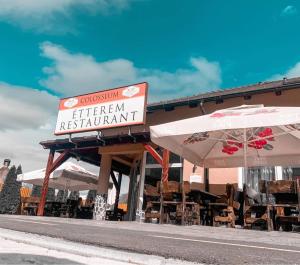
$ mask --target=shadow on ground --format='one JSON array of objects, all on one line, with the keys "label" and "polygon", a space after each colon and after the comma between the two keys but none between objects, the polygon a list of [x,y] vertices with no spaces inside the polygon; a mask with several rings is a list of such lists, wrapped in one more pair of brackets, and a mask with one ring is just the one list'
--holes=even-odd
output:
[{"label": "shadow on ground", "polygon": [[21,264],[48,265],[52,265],[57,264],[62,265],[77,264],[81,264],[83,263],[74,262],[73,260],[56,258],[55,257],[38,255],[27,254],[9,253],[1,253],[0,256],[0,264]]}]

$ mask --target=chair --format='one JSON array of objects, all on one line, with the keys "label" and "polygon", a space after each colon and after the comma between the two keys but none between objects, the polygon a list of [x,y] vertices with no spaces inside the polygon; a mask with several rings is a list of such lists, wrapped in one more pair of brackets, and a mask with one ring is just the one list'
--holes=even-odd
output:
[{"label": "chair", "polygon": [[269,218],[268,215],[268,205],[264,205],[262,204],[261,195],[260,193],[255,191],[255,190],[244,185],[243,189],[244,197],[244,228],[253,229],[265,230],[268,229]]},{"label": "chair", "polygon": [[240,209],[240,205],[237,201],[233,200],[235,199],[235,193],[236,193],[234,185],[230,184],[226,184],[226,195],[222,195],[220,200],[219,198],[216,203],[212,204],[213,203],[209,204],[214,207],[213,216],[213,226],[225,225],[228,227],[234,228],[235,227],[236,217],[236,211]]}]

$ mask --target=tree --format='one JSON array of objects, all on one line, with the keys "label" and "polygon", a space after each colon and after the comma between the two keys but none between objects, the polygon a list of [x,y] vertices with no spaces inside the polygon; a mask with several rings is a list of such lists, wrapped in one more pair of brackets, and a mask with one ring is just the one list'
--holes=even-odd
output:
[{"label": "tree", "polygon": [[65,197],[66,199],[65,192],[64,190],[59,190],[56,197],[56,201],[59,202],[65,202]]},{"label": "tree", "polygon": [[[41,186],[33,185],[33,188],[31,194],[32,197],[39,197],[40,199],[42,191],[42,187]],[[48,190],[46,198],[46,201],[55,201],[55,189],[49,187]]]},{"label": "tree", "polygon": [[42,188],[41,186],[33,185],[32,191],[31,194],[32,197],[39,197],[41,196],[41,192]]},{"label": "tree", "polygon": [[78,200],[79,196],[79,191],[72,191],[69,196],[69,199],[72,200]]},{"label": "tree", "polygon": [[89,200],[93,201],[95,199],[97,192],[96,190],[89,190],[87,196],[87,200]]},{"label": "tree", "polygon": [[46,198],[47,201],[55,201],[55,189],[54,188],[50,188],[49,186]]},{"label": "tree", "polygon": [[16,170],[16,166],[12,166],[9,171],[8,173],[1,192],[0,195],[0,213],[2,213],[15,214],[17,211],[20,204],[20,194],[21,182],[17,181],[17,175],[22,174],[22,169],[20,165]]}]

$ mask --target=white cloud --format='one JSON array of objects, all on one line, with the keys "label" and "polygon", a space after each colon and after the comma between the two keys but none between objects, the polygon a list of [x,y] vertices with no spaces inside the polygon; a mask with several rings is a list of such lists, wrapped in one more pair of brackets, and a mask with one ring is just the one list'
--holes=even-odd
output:
[{"label": "white cloud", "polygon": [[23,171],[29,171],[40,168],[45,167],[47,160],[47,155],[49,151],[43,149],[39,142],[43,140],[50,139],[52,134],[50,130],[44,130],[24,129],[14,130],[10,129],[5,131],[0,131],[1,146],[0,149],[0,165],[2,165],[2,161],[6,158],[10,158],[15,165],[21,164],[23,168]]},{"label": "white cloud", "polygon": [[[106,14],[112,11],[116,12],[125,8],[129,5],[130,0],[0,0],[0,20],[1,20],[20,26],[26,29],[33,29],[39,32],[59,32],[72,31],[69,24],[73,13],[77,10],[80,10],[92,15],[97,13]],[[63,23],[59,23],[59,27],[57,22],[62,22],[63,19]]]},{"label": "white cloud", "polygon": [[133,83],[145,81],[149,82],[150,88],[150,99],[154,100],[167,99],[199,93],[218,88],[221,83],[221,70],[218,62],[211,62],[202,57],[194,58],[190,58],[190,67],[185,69],[179,69],[173,72],[168,72],[157,69],[148,69],[136,67],[133,62],[122,58],[108,61],[100,62],[96,61],[92,56],[83,54],[72,54],[67,50],[60,46],[48,42],[41,45],[42,55],[52,60],[52,64],[42,69],[48,78],[41,80],[41,84],[57,92],[67,95],[74,95]]},{"label": "white cloud", "polygon": [[281,15],[282,16],[291,16],[297,14],[297,11],[296,7],[292,6],[293,5],[289,5],[287,6],[282,10]]},{"label": "white cloud", "polygon": [[279,74],[275,74],[269,78],[267,79],[270,80],[277,80],[285,78],[283,77],[290,78],[299,77],[300,75],[300,62],[297,62],[295,65],[290,68],[284,73]]},{"label": "white cloud", "polygon": [[[9,130],[4,131],[0,131],[1,146],[0,147],[0,166],[1,166],[5,158],[11,158],[12,164],[17,165],[21,164],[22,166],[23,172],[27,172],[38,169],[46,167],[49,150],[44,150],[39,143],[45,140],[54,139],[53,132],[55,128],[51,127],[46,130],[39,129],[37,130],[31,129]],[[82,166],[96,174],[99,172],[99,168],[92,165],[87,164],[81,161],[79,162],[74,159],[72,159],[73,162],[81,164]]]},{"label": "white cloud", "polygon": [[45,166],[48,151],[43,150],[39,143],[42,140],[49,139],[53,135],[56,112],[58,102],[58,98],[45,92],[26,87],[15,86],[7,83],[0,83],[0,111],[1,115],[0,124],[0,166],[4,158],[11,158],[13,164],[22,164],[24,170],[26,171],[35,169]]},{"label": "white cloud", "polygon": [[[124,59],[117,59],[98,63],[92,56],[81,54],[73,54],[61,47],[50,43],[41,44],[42,55],[50,59],[53,64],[43,69],[47,76],[41,83],[54,91],[67,95],[74,95],[124,85],[141,81],[149,81],[151,98],[157,100],[193,94],[219,87],[221,80],[221,71],[218,62],[211,62],[204,58],[190,58],[190,68],[177,70],[173,72],[168,72],[155,69],[145,69],[136,67],[131,61]],[[57,114],[58,98],[46,92],[26,87],[22,87],[0,82],[0,111],[1,115],[0,124],[0,165],[4,158],[11,158],[14,164],[22,164],[24,172],[44,167],[47,160],[48,150],[44,150],[39,144],[40,141],[54,138],[53,133]]]},{"label": "white cloud", "polygon": [[0,111],[1,115],[0,124],[0,131],[4,131],[10,129],[37,129],[47,124],[50,117],[54,112],[57,107],[57,98],[51,95],[46,92],[24,87],[15,86],[5,83],[0,83]]}]

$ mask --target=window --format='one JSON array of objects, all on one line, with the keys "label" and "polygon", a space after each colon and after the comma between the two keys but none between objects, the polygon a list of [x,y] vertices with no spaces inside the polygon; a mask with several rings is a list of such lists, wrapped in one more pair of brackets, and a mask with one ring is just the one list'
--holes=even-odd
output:
[{"label": "window", "polygon": [[259,191],[259,181],[262,180],[275,180],[275,167],[251,167],[253,168],[248,168],[247,177],[247,185],[253,189],[257,191]]},{"label": "window", "polygon": [[[182,163],[182,161],[181,157],[175,154],[170,152],[170,156],[169,160],[170,164],[177,163]],[[158,164],[156,160],[155,160],[151,154],[147,153],[146,160],[146,165],[157,164]],[[163,155],[161,149],[157,149],[159,150],[155,150],[162,156]]]},{"label": "window", "polygon": [[285,180],[294,180],[298,177],[300,176],[300,167],[283,167],[282,170],[282,178]]},{"label": "window", "polygon": [[[155,186],[156,186],[157,182],[158,180],[159,182],[161,178],[162,170],[161,165],[157,163],[157,161],[150,155],[152,154],[147,153],[146,158],[146,163],[144,167],[145,173],[145,184],[149,184]],[[182,178],[182,169],[183,165],[181,157],[172,153],[170,153],[169,168],[169,180],[176,181],[180,182]],[[159,149],[158,152],[161,156],[163,154],[162,153]]]}]

